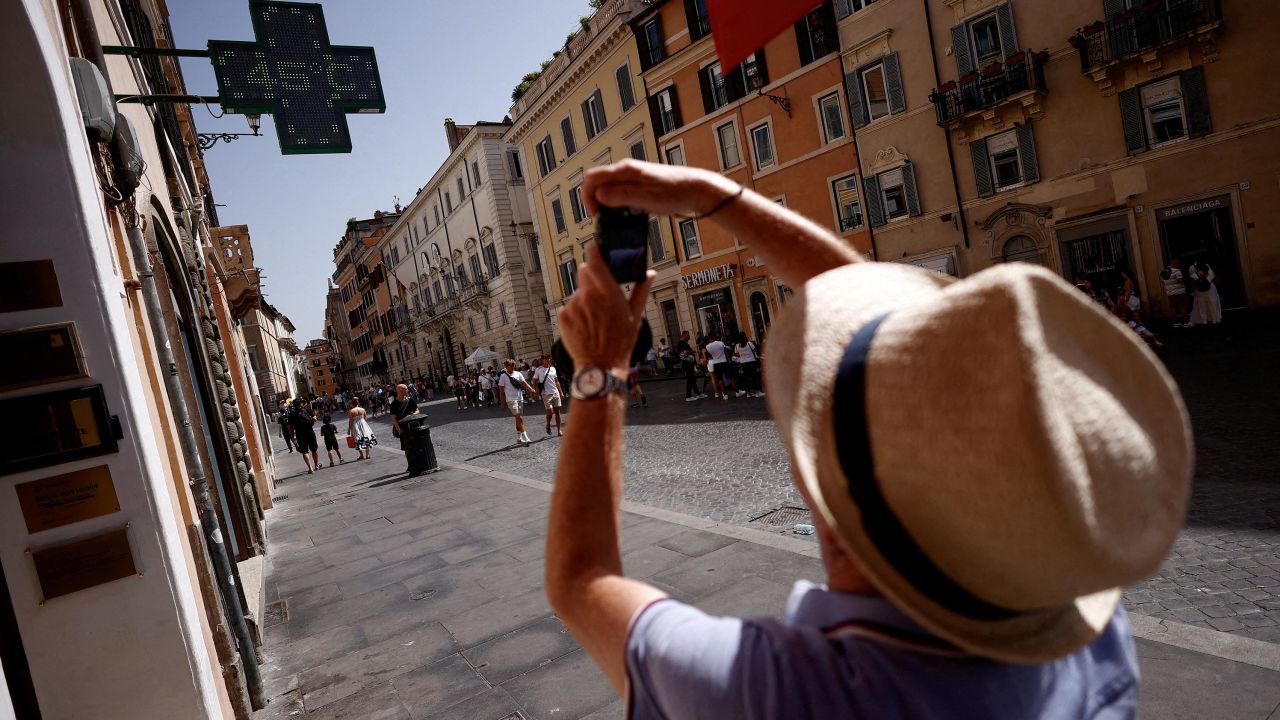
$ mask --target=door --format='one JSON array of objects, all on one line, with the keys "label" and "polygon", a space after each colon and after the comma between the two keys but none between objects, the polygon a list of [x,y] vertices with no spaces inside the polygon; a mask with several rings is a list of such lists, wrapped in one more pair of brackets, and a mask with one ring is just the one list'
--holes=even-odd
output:
[{"label": "door", "polygon": [[1122,229],[1062,242],[1063,269],[1068,280],[1073,280],[1078,275],[1088,280],[1096,291],[1104,290],[1113,298],[1118,296],[1118,289],[1125,285],[1121,272],[1132,273],[1128,249],[1127,232]]},{"label": "door", "polygon": [[766,333],[770,322],[770,317],[768,305],[765,296],[762,292],[753,292],[750,299],[751,316],[755,337],[758,342],[763,342]]},{"label": "door", "polygon": [[703,336],[708,337],[713,334],[720,334],[723,338],[724,332],[724,324],[720,306],[714,305],[697,309],[699,320],[700,331]]},{"label": "door", "polygon": [[1163,220],[1160,225],[1165,264],[1175,258],[1180,259],[1184,272],[1194,262],[1202,260],[1208,264],[1215,274],[1215,280],[1223,308],[1244,308],[1247,304],[1241,273],[1236,253],[1235,233],[1230,207],[1221,207],[1213,210]]},{"label": "door", "polygon": [[664,323],[664,329],[669,342],[673,347],[680,337],[681,331],[675,300],[669,300],[661,303],[662,314]]}]

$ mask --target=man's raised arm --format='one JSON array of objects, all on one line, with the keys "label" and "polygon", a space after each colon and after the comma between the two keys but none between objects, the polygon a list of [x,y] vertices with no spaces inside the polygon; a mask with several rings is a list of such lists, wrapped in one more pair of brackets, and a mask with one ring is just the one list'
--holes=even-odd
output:
[{"label": "man's raised arm", "polygon": [[759,254],[776,274],[793,287],[800,287],[810,278],[836,267],[861,261],[862,257],[847,244],[809,220],[719,174],[702,169],[658,164],[627,159],[610,165],[588,170],[583,185],[583,197],[593,215],[600,206],[631,207],[657,215],[689,216],[717,223]]}]

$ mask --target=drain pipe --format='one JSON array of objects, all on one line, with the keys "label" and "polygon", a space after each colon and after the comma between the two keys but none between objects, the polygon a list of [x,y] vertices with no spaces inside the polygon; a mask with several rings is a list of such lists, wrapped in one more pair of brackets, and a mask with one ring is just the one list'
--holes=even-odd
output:
[{"label": "drain pipe", "polygon": [[[970,249],[970,237],[958,180],[958,175],[954,155],[951,144],[951,134],[949,128],[943,128],[946,136],[946,150],[953,188],[957,204],[957,218],[962,232],[963,242],[966,249]],[[931,63],[935,80],[935,88],[941,85],[940,74],[935,46],[932,40],[934,34],[929,0],[922,0],[927,33],[931,40],[929,44],[931,56]]]},{"label": "drain pipe", "polygon": [[257,655],[242,612],[234,574],[201,460],[201,453],[181,384],[177,363],[163,318],[162,307],[140,219],[136,213],[125,229],[136,264],[136,277],[139,282],[163,372],[165,387],[177,425],[190,486],[198,513],[207,549],[213,565],[217,587],[223,602],[224,613],[236,642],[251,704],[255,710],[265,707]]}]

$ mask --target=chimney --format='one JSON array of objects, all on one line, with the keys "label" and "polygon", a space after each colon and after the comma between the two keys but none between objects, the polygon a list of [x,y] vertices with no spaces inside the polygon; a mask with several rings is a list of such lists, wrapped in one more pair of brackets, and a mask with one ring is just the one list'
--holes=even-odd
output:
[{"label": "chimney", "polygon": [[446,118],[444,122],[450,152],[456,149],[458,144],[457,129],[455,121],[451,118]]}]

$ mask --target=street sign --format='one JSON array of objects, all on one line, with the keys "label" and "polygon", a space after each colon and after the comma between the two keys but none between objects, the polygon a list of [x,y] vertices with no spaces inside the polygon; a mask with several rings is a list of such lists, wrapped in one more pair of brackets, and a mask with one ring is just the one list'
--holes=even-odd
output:
[{"label": "street sign", "polygon": [[217,79],[220,103],[225,111],[243,114],[273,114],[282,152],[286,154],[351,152],[352,147],[346,113],[384,113],[385,103],[373,47],[333,46],[329,41],[322,8],[319,4],[251,0],[250,7],[256,41],[209,41],[208,47]]}]

